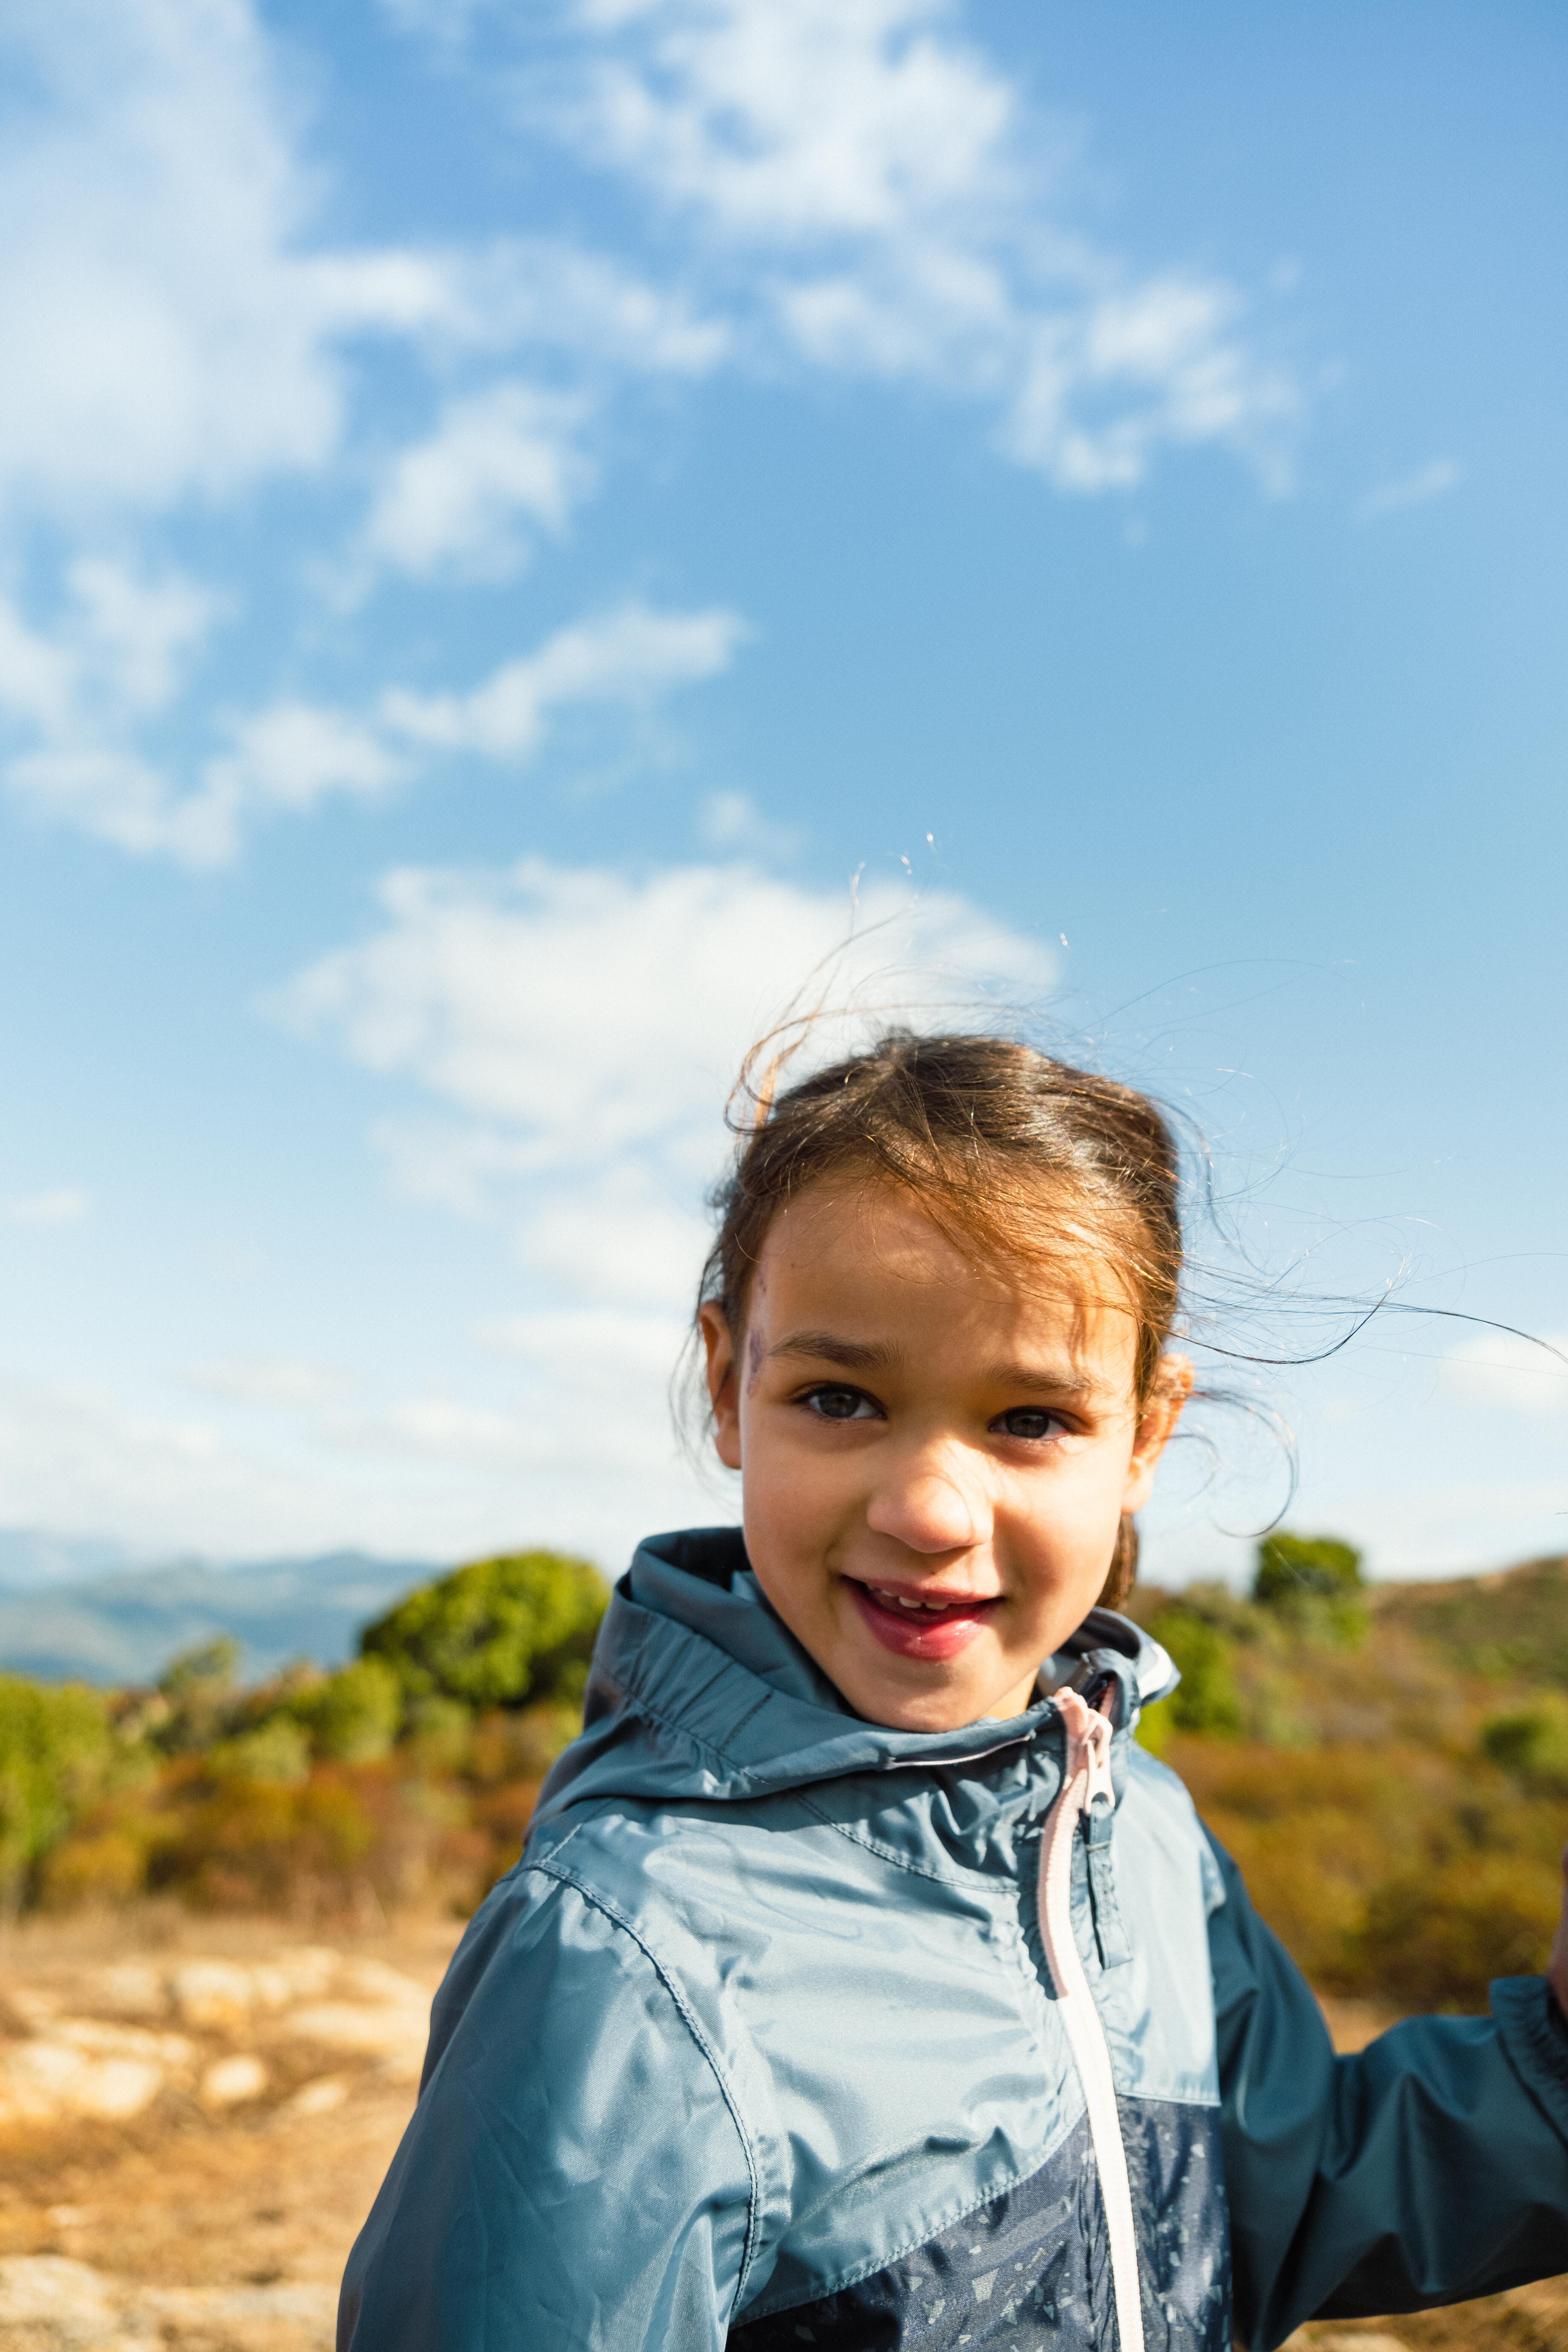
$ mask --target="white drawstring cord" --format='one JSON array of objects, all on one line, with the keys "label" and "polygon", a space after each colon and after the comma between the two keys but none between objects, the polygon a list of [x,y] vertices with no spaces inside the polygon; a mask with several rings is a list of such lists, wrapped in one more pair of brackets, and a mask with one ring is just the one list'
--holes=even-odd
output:
[{"label": "white drawstring cord", "polygon": [[1071,1927],[1072,1852],[1079,1821],[1098,1800],[1115,1802],[1110,1767],[1110,1724],[1105,1716],[1090,1709],[1079,1693],[1067,1688],[1055,1695],[1067,1734],[1063,1787],[1041,1842],[1037,1906],[1044,1945],[1062,2020],[1083,2088],[1105,2211],[1110,2252],[1121,2352],[1144,2352],[1136,2238],[1129,2176],[1108,2044]]}]

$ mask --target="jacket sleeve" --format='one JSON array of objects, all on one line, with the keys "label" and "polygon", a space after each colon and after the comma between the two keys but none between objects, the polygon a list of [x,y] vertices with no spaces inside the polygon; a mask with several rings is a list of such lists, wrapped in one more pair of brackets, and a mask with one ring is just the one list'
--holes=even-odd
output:
[{"label": "jacket sleeve", "polygon": [[338,2352],[490,2352],[513,2345],[535,2352],[721,2352],[742,2271],[752,2198],[747,2150],[723,2088],[670,1982],[632,1931],[569,1881],[524,1867],[497,1887],[469,1927],[434,2005],[430,2045],[416,2112],[347,2267],[339,2310]]},{"label": "jacket sleeve", "polygon": [[1239,2341],[1267,2352],[1306,2319],[1399,2313],[1468,2299],[1568,2269],[1568,2032],[1542,1978],[1505,1979],[1493,1985],[1490,2017],[1422,2017],[1398,2023],[1357,2054],[1336,2057],[1317,2003],[1295,1963],[1253,1910],[1236,1866],[1211,1838],[1226,1895],[1209,1919],[1222,2097],[1222,2125]]}]

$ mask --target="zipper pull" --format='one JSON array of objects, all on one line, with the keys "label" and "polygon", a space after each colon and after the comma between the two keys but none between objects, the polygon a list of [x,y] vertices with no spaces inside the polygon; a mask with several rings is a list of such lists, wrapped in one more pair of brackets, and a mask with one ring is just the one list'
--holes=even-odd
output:
[{"label": "zipper pull", "polygon": [[[1108,1716],[1089,1706],[1080,1694],[1068,1687],[1055,1694],[1068,1738],[1064,1792],[1074,1791],[1075,1810],[1087,1813],[1100,1797],[1113,1807],[1114,1794],[1110,1759],[1111,1729]],[[1075,1786],[1082,1778],[1081,1790]]]}]

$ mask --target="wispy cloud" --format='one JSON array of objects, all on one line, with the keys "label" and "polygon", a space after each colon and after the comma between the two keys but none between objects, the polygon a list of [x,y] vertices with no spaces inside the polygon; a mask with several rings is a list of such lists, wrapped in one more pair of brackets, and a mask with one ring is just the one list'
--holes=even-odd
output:
[{"label": "wispy cloud", "polygon": [[[605,651],[575,625],[474,690],[441,676],[412,692],[395,647],[349,710],[318,617],[248,625],[246,708],[213,715],[216,625],[247,607],[246,561],[269,531],[267,562],[342,604],[395,582],[431,596],[507,577],[563,533],[626,446],[616,412],[650,381],[673,389],[727,371],[790,381],[818,373],[910,387],[972,407],[1005,457],[1077,495],[1133,488],[1167,450],[1226,447],[1281,487],[1304,401],[1243,289],[1215,274],[1138,259],[1074,228],[1034,103],[948,0],[571,0],[535,13],[409,0],[391,12],[409,30],[438,31],[458,72],[464,32],[488,16],[503,69],[471,69],[472,103],[517,109],[520,137],[555,140],[567,174],[520,230],[357,244],[328,233],[310,121],[253,0],[173,9],[162,0],[30,0],[0,27],[0,57],[17,95],[0,165],[0,211],[29,226],[0,257],[8,362],[0,381],[0,520],[12,533],[11,602],[0,614],[0,713],[11,739],[5,778],[35,810],[127,850],[207,866],[235,856],[254,819],[347,795],[372,803],[452,751],[525,757],[549,710],[588,698],[632,700],[637,626],[656,668],[676,659],[665,621],[624,622],[619,687],[574,686],[568,669]],[[234,559],[200,583],[169,561],[169,529],[224,509],[245,518]],[[636,198],[597,211],[618,225],[596,250],[575,231],[587,184]],[[686,676],[712,676],[729,654],[710,620],[709,655],[689,635]],[[398,432],[376,396],[396,353]],[[1418,484],[1373,494],[1386,507],[1436,491]],[[163,742],[178,741],[189,772],[172,773]]]},{"label": "wispy cloud", "polygon": [[187,1375],[186,1385],[196,1391],[237,1403],[289,1412],[309,1412],[342,1402],[353,1391],[353,1379],[340,1369],[307,1359],[247,1356],[226,1359],[203,1365]]},{"label": "wispy cloud", "polygon": [[1568,1417],[1568,1332],[1524,1339],[1506,1332],[1481,1332],[1451,1353],[1443,1363],[1443,1380],[1449,1393],[1471,1404],[1535,1417]]},{"label": "wispy cloud", "polygon": [[[678,1469],[665,1402],[711,1231],[697,1204],[726,1153],[724,1107],[743,1051],[805,989],[824,993],[831,1009],[806,1039],[800,1069],[896,1018],[984,1021],[991,1008],[1038,1004],[1053,981],[1049,952],[961,896],[877,881],[858,893],[805,888],[735,862],[628,872],[529,860],[503,870],[420,868],[386,877],[375,929],[305,968],[271,1000],[274,1017],[384,1080],[389,1108],[374,1132],[392,1183],[406,1195],[494,1223],[510,1237],[514,1307],[474,1333],[481,1359],[524,1382],[528,1407],[437,1395],[355,1421],[353,1443],[527,1475],[530,1496],[561,1493],[582,1524],[600,1508],[630,1525],[668,1494],[670,1508],[711,1510]],[[609,1414],[616,1438],[607,1462],[600,1436]]]},{"label": "wispy cloud", "polygon": [[387,568],[415,578],[505,579],[527,562],[531,537],[542,531],[559,536],[595,481],[595,468],[580,446],[586,404],[517,382],[506,382],[447,404],[429,436],[400,452],[382,482],[363,531],[360,552],[368,570]]},{"label": "wispy cloud", "polygon": [[1356,521],[1365,523],[1429,502],[1450,493],[1461,481],[1460,468],[1451,459],[1434,460],[1406,475],[1376,486],[1359,501],[1353,511]]},{"label": "wispy cloud", "polygon": [[382,704],[383,721],[395,733],[427,747],[468,751],[495,759],[525,759],[536,751],[550,719],[564,708],[587,704],[645,705],[679,685],[699,682],[725,669],[745,632],[738,615],[720,610],[693,614],[659,613],[636,604],[557,632],[533,654],[501,667],[479,687],[463,693],[424,695],[396,689]]},{"label": "wispy cloud", "polygon": [[[437,754],[469,753],[521,766],[540,753],[554,718],[572,707],[645,712],[668,693],[722,671],[745,632],[738,617],[727,612],[667,613],[633,604],[571,625],[466,692],[426,694],[389,688],[370,712],[343,711],[291,699],[219,721],[224,744],[189,784],[138,748],[135,723],[164,708],[173,692],[173,659],[157,666],[158,627],[182,646],[204,628],[210,608],[180,588],[146,590],[142,625],[105,642],[93,600],[51,640],[30,631],[0,604],[0,711],[33,740],[0,768],[11,788],[37,809],[135,854],[163,856],[199,870],[232,861],[251,828],[270,815],[308,811],[330,797],[374,802],[420,772]],[[118,586],[121,621],[135,604],[129,583]]]},{"label": "wispy cloud", "polygon": [[[695,865],[635,877],[530,859],[505,872],[414,868],[390,875],[382,886],[383,927],[370,938],[317,961],[279,992],[273,1009],[294,1028],[328,1039],[362,1066],[412,1079],[422,1095],[508,1140],[511,1173],[613,1166],[626,1150],[650,1148],[688,1172],[712,1160],[719,1111],[743,1050],[824,960],[844,946],[856,919],[849,894],[811,891],[742,866]],[[1052,976],[1047,952],[952,892],[919,896],[880,882],[860,893],[858,936],[835,969],[831,992],[861,1026],[883,1004],[973,1003],[988,984],[1038,997]]]},{"label": "wispy cloud", "polygon": [[528,106],[590,163],[633,182],[659,205],[671,233],[702,252],[710,306],[734,318],[737,350],[763,339],[817,369],[915,382],[989,407],[1006,454],[1070,492],[1133,488],[1163,446],[1214,443],[1238,450],[1280,488],[1305,400],[1294,374],[1259,347],[1240,288],[1218,278],[1166,266],[1149,273],[1064,220],[1042,131],[1021,90],[971,37],[946,0],[581,0],[569,13],[580,47],[557,71],[554,107]]},{"label": "wispy cloud", "polygon": [[16,1196],[0,1202],[0,1215],[8,1223],[26,1226],[58,1226],[81,1223],[90,1214],[91,1198],[87,1189],[77,1186],[64,1186]]}]

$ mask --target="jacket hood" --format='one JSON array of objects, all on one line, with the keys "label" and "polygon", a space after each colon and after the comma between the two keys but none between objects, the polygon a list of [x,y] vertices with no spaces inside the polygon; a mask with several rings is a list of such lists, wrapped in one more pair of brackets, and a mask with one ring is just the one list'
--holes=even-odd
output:
[{"label": "jacket hood", "polygon": [[585,1696],[584,1734],[557,1761],[544,1785],[533,1820],[542,1825],[571,1806],[608,1797],[649,1801],[741,1801],[847,1776],[962,1767],[1027,1745],[1049,1746],[1060,1769],[1060,1717],[1052,1692],[1117,1682],[1121,1750],[1139,1709],[1173,1690],[1179,1677],[1166,1653],[1129,1620],[1110,1611],[1093,1609],[1061,1650],[1041,1664],[1038,1702],[1014,1719],[984,1718],[953,1733],[905,1732],[869,1723],[854,1713],[773,1612],[756,1582],[738,1527],[658,1535],[642,1543],[615,1591],[596,1642]]}]

